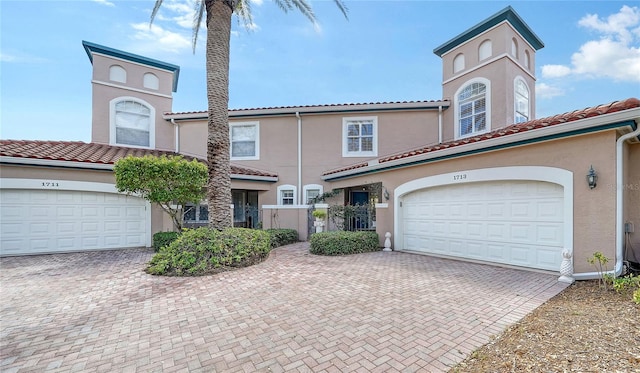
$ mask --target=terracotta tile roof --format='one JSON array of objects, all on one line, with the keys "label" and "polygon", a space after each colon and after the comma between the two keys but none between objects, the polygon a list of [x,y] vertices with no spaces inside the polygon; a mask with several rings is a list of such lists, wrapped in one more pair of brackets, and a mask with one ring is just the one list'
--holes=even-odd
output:
[{"label": "terracotta tile roof", "polygon": [[[108,165],[113,164],[118,160],[129,155],[137,156],[152,155],[158,156],[167,155],[178,155],[175,152],[147,149],[132,148],[93,143],[88,143],[77,141],[49,141],[27,140],[0,140],[0,156],[19,158],[76,162]],[[253,169],[233,164],[231,164],[231,173],[237,175],[254,176],[277,177],[277,174]],[[188,160],[194,157],[185,156]]]},{"label": "terracotta tile roof", "polygon": [[[328,104],[311,105],[289,106],[260,107],[248,108],[243,108],[229,109],[230,113],[243,111],[260,110],[292,109],[311,108],[327,108],[349,106],[383,105],[404,104],[410,104],[415,103],[417,104],[424,103],[424,104],[441,102],[441,100],[419,100],[415,101],[398,101],[380,102],[358,103],[350,103]],[[166,112],[165,115],[174,115],[197,114],[207,114],[207,110],[203,111],[174,112]]]},{"label": "terracotta tile roof", "polygon": [[[441,144],[431,145],[411,150],[382,157],[376,160],[378,164],[411,157],[418,155],[463,145],[501,137],[547,127],[559,125],[578,120],[640,107],[640,100],[636,98],[630,98],[622,101],[617,101],[607,104],[600,105],[553,116],[544,118],[537,119],[522,123],[510,125],[478,136],[446,142]],[[365,167],[370,166],[370,161],[368,161],[328,171],[322,174],[329,175]]]}]

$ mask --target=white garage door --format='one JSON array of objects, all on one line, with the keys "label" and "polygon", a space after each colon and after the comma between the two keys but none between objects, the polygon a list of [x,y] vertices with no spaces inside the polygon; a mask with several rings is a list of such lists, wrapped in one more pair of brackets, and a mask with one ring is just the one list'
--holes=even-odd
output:
[{"label": "white garage door", "polygon": [[140,198],[110,193],[49,190],[35,190],[1,189],[0,194],[0,234],[0,255],[9,255],[63,252],[115,248],[137,247],[146,245],[147,215],[145,209],[145,201]]},{"label": "white garage door", "polygon": [[430,188],[410,193],[402,199],[401,226],[403,249],[413,251],[548,270],[559,271],[564,238],[563,187],[552,183],[532,181],[496,181],[459,184]]}]

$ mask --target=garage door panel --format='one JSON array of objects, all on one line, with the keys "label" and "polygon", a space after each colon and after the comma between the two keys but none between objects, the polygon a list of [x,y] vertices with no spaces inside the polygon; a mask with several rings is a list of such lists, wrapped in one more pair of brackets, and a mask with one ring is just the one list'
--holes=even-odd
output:
[{"label": "garage door panel", "polygon": [[144,246],[146,242],[147,217],[144,200],[139,198],[109,193],[47,190],[25,190],[3,189],[0,193],[0,201],[2,201],[0,232],[0,254],[7,255],[62,252],[110,248]]},{"label": "garage door panel", "polygon": [[470,183],[430,188],[414,192],[403,198],[403,209],[401,213],[401,234],[411,239],[403,239],[404,248],[408,250],[439,254],[542,269],[559,270],[564,234],[563,188],[556,184],[533,181],[496,181],[494,182]]}]

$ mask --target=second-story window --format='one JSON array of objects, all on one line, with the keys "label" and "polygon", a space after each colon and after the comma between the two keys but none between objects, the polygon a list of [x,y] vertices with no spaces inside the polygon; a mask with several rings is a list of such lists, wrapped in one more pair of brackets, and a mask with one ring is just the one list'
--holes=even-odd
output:
[{"label": "second-story window", "polygon": [[515,123],[522,123],[530,120],[529,109],[529,90],[526,84],[523,80],[519,78],[515,82]]},{"label": "second-story window", "polygon": [[377,117],[352,117],[343,119],[343,157],[350,157],[373,156],[377,156]]},{"label": "second-story window", "polygon": [[242,123],[230,123],[230,144],[231,160],[259,160],[259,122],[244,122]]},{"label": "second-story window", "polygon": [[456,111],[457,121],[457,129],[456,138],[466,137],[486,132],[490,127],[488,124],[488,102],[489,98],[487,94],[487,85],[481,82],[473,82],[463,87],[456,95],[457,103]]},{"label": "second-story window", "polygon": [[111,143],[115,145],[127,145],[143,147],[153,147],[152,140],[152,126],[153,110],[142,102],[132,99],[123,99],[112,101],[112,139]]}]

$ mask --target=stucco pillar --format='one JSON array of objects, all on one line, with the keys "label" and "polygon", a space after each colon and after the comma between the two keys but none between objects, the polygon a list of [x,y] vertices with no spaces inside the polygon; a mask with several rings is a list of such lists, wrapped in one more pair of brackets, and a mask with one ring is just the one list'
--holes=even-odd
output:
[{"label": "stucco pillar", "polygon": [[385,236],[385,232],[393,232],[393,216],[391,216],[391,211],[388,207],[388,203],[379,203],[375,204],[376,218],[376,232],[379,237],[379,246],[384,248]]}]

